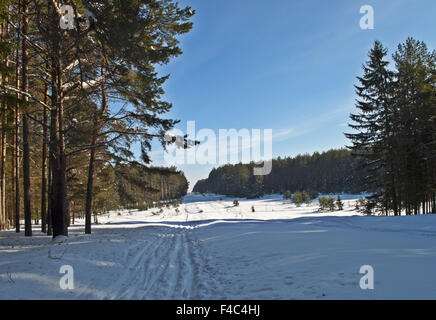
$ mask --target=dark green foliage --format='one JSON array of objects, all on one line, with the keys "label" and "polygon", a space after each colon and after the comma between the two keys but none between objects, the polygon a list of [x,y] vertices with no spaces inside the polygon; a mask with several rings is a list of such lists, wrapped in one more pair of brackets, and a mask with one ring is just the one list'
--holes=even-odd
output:
[{"label": "dark green foliage", "polygon": [[302,193],[302,199],[305,204],[308,205],[310,204],[312,199],[311,198],[311,197],[308,192],[304,190]]},{"label": "dark green foliage", "polygon": [[355,210],[360,212],[360,210],[364,207],[365,203],[365,200],[361,198],[359,199],[355,202]]},{"label": "dark green foliage", "polygon": [[331,212],[335,211],[336,208],[334,199],[332,196],[324,197],[324,196],[318,198],[319,204],[319,210],[322,211],[329,211]]},{"label": "dark green foliage", "polygon": [[362,183],[364,173],[357,170],[358,161],[352,157],[351,152],[345,149],[341,149],[307,155],[300,155],[294,158],[279,158],[272,161],[272,172],[265,176],[253,176],[253,164],[226,165],[212,170],[207,179],[198,181],[193,190],[194,192],[223,194],[228,196],[243,197],[258,197],[264,194],[295,192],[299,190],[310,190],[310,194],[313,200],[319,193],[336,193],[340,192],[355,193],[366,191]]},{"label": "dark green foliage", "polygon": [[404,44],[400,44],[397,51],[393,56],[395,71],[388,70],[387,50],[377,41],[369,53],[369,61],[363,66],[364,75],[358,78],[359,84],[356,88],[358,98],[356,106],[359,112],[350,116],[353,123],[349,126],[356,131],[346,135],[352,142],[351,150],[359,161],[361,167],[366,173],[364,183],[374,193],[367,199],[366,212],[378,211],[388,215],[391,211],[395,215],[399,215],[403,212],[410,214],[428,213],[436,210],[435,202],[436,192],[436,52],[430,52],[423,42],[408,38]]},{"label": "dark green foliage", "polygon": [[303,203],[304,202],[303,197],[301,192],[297,191],[293,196],[292,200],[294,204],[298,207],[300,207]]},{"label": "dark green foliage", "polygon": [[355,210],[363,214],[365,214],[369,215],[373,214],[374,208],[375,210],[375,205],[374,201],[367,200],[363,199],[358,199],[355,204]]},{"label": "dark green foliage", "polygon": [[165,200],[165,205],[177,205],[180,198],[186,195],[188,188],[188,182],[182,171],[178,171],[174,168],[147,167],[139,165],[119,165],[114,168],[116,178],[115,182],[118,188],[119,206],[126,208],[147,208],[154,207],[156,203],[161,203]]},{"label": "dark green foliage", "polygon": [[292,195],[291,191],[287,190],[283,193],[283,200],[287,200],[291,199]]},{"label": "dark green foliage", "polygon": [[338,211],[342,211],[344,209],[344,205],[339,194],[337,195],[336,206]]},{"label": "dark green foliage", "polygon": [[[105,211],[118,205],[120,201],[125,205],[145,209],[155,200],[160,201],[186,194],[187,180],[176,172],[168,173],[163,167],[158,174],[153,168],[139,169],[135,161],[149,164],[152,141],[158,140],[164,147],[168,145],[165,135],[178,122],[167,115],[173,105],[165,99],[164,85],[169,76],[161,73],[161,66],[167,64],[182,53],[179,43],[179,36],[188,33],[194,24],[190,21],[195,11],[172,0],[84,0],[36,1],[0,0],[1,37],[0,42],[0,68],[2,140],[2,187],[0,221],[0,229],[4,228],[3,217],[7,211],[10,221],[13,213],[15,222],[20,222],[21,201],[24,205],[26,235],[30,235],[32,212],[41,211],[42,232],[48,231],[52,236],[68,235],[69,218],[86,212],[85,233],[91,233],[91,214]],[[62,5],[70,5],[75,24],[66,30],[62,28]],[[88,27],[84,17],[87,9],[94,18]],[[132,145],[139,146],[140,155],[133,150]],[[145,180],[154,177],[159,181]],[[6,196],[12,200],[5,203]],[[14,150],[22,153],[14,155]],[[16,223],[18,233],[20,224]]]}]

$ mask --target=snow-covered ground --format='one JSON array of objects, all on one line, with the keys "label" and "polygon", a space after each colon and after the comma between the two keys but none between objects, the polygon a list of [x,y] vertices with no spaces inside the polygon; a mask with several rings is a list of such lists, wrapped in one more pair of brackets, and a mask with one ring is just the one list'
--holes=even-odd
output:
[{"label": "snow-covered ground", "polygon": [[[289,203],[283,203],[280,196],[267,196],[259,200],[240,200],[240,207],[233,207],[233,199],[214,195],[192,195],[186,196],[184,204],[177,208],[166,209],[157,216],[157,209],[141,212],[114,212],[99,218],[99,225],[93,226],[93,235],[83,235],[83,221],[70,228],[70,237],[56,242],[38,232],[36,226],[34,238],[26,238],[11,231],[0,232],[0,299],[436,299],[436,216],[396,217],[372,217],[362,216],[353,211],[355,196],[343,196],[345,206],[344,211],[332,213],[318,213],[316,204],[297,208]],[[359,272],[362,265],[370,265],[374,268],[375,290],[362,290],[359,285],[362,276]],[[59,283],[62,276],[59,271],[62,265],[71,265],[74,271],[74,290],[61,290]]]}]

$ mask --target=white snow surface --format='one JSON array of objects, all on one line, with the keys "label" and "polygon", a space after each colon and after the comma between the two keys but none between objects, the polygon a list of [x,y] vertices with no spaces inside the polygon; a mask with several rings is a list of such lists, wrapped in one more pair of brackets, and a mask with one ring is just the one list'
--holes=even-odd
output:
[{"label": "white snow surface", "polygon": [[[0,232],[0,299],[436,299],[436,215],[400,217],[385,217],[363,216],[354,211],[354,202],[359,196],[342,195],[345,205],[343,212],[320,213],[315,202],[311,205],[298,208],[275,195],[253,200],[239,199],[240,207],[233,207],[233,198],[215,195],[189,194],[178,209],[171,208],[158,215],[158,210],[112,212],[99,218],[99,224],[93,226],[93,235],[84,235],[84,222],[79,220],[70,229],[69,237],[55,241],[38,231],[39,227],[34,226],[34,237],[27,238],[12,231]],[[362,265],[373,266],[375,283],[373,290],[362,290],[359,285],[362,276],[359,272]],[[62,290],[59,284],[61,277],[60,268],[65,265],[73,266],[74,273],[74,289]]]}]

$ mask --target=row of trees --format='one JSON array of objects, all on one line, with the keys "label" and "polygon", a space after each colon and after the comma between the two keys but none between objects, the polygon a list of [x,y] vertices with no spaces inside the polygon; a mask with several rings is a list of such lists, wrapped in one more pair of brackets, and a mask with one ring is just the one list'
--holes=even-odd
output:
[{"label": "row of trees", "polygon": [[367,189],[374,191],[368,201],[369,209],[379,210],[388,215],[415,214],[436,212],[436,52],[429,50],[424,42],[409,38],[406,42],[399,45],[397,50],[392,56],[395,68],[391,69],[387,56],[388,52],[378,40],[369,53],[369,60],[363,65],[363,76],[358,77],[359,84],[355,86],[358,97],[356,105],[358,112],[351,115],[353,133],[346,134],[352,143],[350,148],[359,161],[361,166],[367,173],[364,180]]},{"label": "row of trees", "polygon": [[[162,205],[173,200],[178,200],[187,194],[188,188],[188,182],[183,172],[178,171],[174,168],[154,167],[147,167],[137,163],[131,163],[127,164],[107,165],[102,168],[97,176],[98,180],[94,189],[93,215],[96,216],[100,213],[105,213],[111,210],[128,209],[134,209],[145,210]],[[75,193],[69,197],[71,221],[74,223],[76,218],[85,218],[84,211],[86,196],[86,188],[75,185]],[[40,219],[37,215],[35,218]]]},{"label": "row of trees", "polygon": [[335,210],[341,211],[345,208],[341,198],[340,194],[337,195],[336,202],[331,195],[327,196],[322,196],[318,197],[318,193],[314,192],[310,193],[304,190],[302,192],[298,191],[293,194],[288,190],[283,193],[283,200],[285,201],[289,200],[293,202],[297,207],[301,207],[302,204],[310,205],[314,199],[318,198],[319,208],[320,211],[337,211]]},{"label": "row of trees", "polygon": [[127,208],[147,209],[153,206],[154,203],[159,203],[163,201],[174,200],[180,199],[187,194],[189,184],[183,172],[177,171],[174,167],[170,168],[154,167],[149,168],[138,165],[121,165],[115,168],[115,173],[116,181],[113,182],[118,188],[118,194],[119,198],[116,202],[116,206],[110,209],[114,209],[120,207]]},{"label": "row of trees", "polygon": [[[91,233],[91,216],[96,193],[106,194],[105,199],[110,199],[111,190],[102,190],[118,171],[113,168],[129,165],[135,157],[131,150],[133,144],[139,145],[142,152],[142,163],[150,163],[148,152],[151,148],[151,141],[157,137],[165,147],[164,134],[178,122],[163,117],[173,105],[161,99],[163,93],[162,86],[169,76],[159,76],[155,69],[157,65],[168,63],[171,59],[181,54],[177,38],[192,28],[191,18],[194,13],[189,7],[181,8],[173,0],[64,0],[62,4],[54,0],[0,0],[0,85],[1,95],[0,188],[0,230],[15,225],[16,231],[20,231],[20,219],[23,205],[26,237],[32,235],[32,216],[37,209],[42,221],[42,231],[55,236],[68,234],[71,207],[81,206],[86,218],[86,233]],[[84,203],[73,200],[82,197],[85,188]]]},{"label": "row of trees", "polygon": [[336,202],[335,199],[331,195],[329,196],[322,196],[318,198],[319,208],[320,211],[329,211],[331,212],[336,211],[340,211],[344,210],[344,205],[340,196],[341,195],[337,195]]},{"label": "row of trees", "polygon": [[358,170],[358,163],[347,148],[308,155],[302,155],[292,158],[276,159],[272,160],[272,172],[265,176],[253,176],[254,163],[248,164],[226,165],[212,170],[207,179],[198,181],[194,187],[193,191],[203,193],[216,193],[229,196],[253,198],[272,193],[296,192],[300,190],[306,190],[310,193],[340,193],[344,192],[355,193],[366,191],[362,183],[365,173]]},{"label": "row of trees", "polygon": [[314,198],[318,197],[316,193],[309,194],[307,191],[303,190],[302,192],[298,191],[293,194],[292,193],[292,192],[288,190],[283,193],[283,201],[290,200],[298,207],[300,207],[303,203],[307,205],[309,205]]}]

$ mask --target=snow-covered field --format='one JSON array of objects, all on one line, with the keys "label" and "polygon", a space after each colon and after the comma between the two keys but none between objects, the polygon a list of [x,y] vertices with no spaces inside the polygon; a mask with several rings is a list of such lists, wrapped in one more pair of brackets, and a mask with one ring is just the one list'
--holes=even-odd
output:
[{"label": "snow-covered field", "polygon": [[[83,235],[83,220],[70,228],[70,238],[55,242],[35,230],[34,238],[24,238],[23,234],[17,235],[12,231],[0,232],[0,299],[436,299],[436,216],[396,217],[372,217],[362,216],[353,211],[355,196],[344,196],[345,211],[330,213],[318,213],[316,204],[299,208],[283,202],[279,196],[268,196],[259,200],[240,200],[240,207],[233,207],[233,199],[212,195],[189,195],[178,209],[165,209],[161,215],[154,215],[158,209],[142,212],[114,212],[99,218],[99,225],[93,226],[93,235]],[[359,272],[362,265],[370,265],[374,268],[375,290],[362,290],[359,285],[362,276]],[[59,271],[62,265],[71,265],[74,271],[74,290],[61,290],[59,283],[62,276]]]}]

